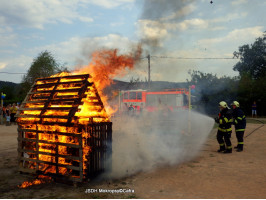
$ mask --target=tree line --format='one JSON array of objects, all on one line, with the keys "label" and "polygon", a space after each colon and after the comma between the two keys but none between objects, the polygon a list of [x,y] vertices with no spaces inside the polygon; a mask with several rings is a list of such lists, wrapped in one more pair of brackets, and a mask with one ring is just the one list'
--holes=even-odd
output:
[{"label": "tree line", "polygon": [[204,112],[208,114],[214,114],[217,110],[219,101],[225,101],[229,104],[235,100],[239,102],[241,107],[247,115],[251,115],[251,107],[254,101],[257,103],[258,115],[265,116],[266,114],[266,94],[265,90],[266,86],[266,33],[265,31],[262,37],[257,38],[253,44],[247,44],[239,47],[239,49],[233,53],[234,57],[239,58],[239,61],[233,66],[233,70],[239,72],[239,76],[235,77],[229,77],[225,76],[218,78],[215,74],[209,73],[205,73],[198,71],[194,71],[190,73],[191,77],[190,84],[196,85],[195,96],[193,100],[195,109],[201,112]]},{"label": "tree line", "polygon": [[[234,71],[238,71],[240,76],[234,77],[229,77],[227,76],[219,77],[215,74],[196,71],[189,72],[191,79],[187,81],[187,84],[182,84],[183,86],[196,85],[196,89],[192,96],[193,109],[211,115],[217,113],[218,107],[218,103],[221,101],[226,101],[229,105],[232,101],[237,100],[247,115],[251,114],[251,106],[254,100],[257,102],[258,110],[258,115],[266,116],[266,94],[265,90],[266,86],[266,31],[262,36],[258,38],[251,44],[246,44],[239,47],[233,54],[234,57],[239,59],[236,65],[232,66]],[[33,61],[29,69],[20,84],[10,84],[0,85],[0,91],[6,94],[5,103],[22,102],[36,78],[47,77],[63,71],[67,71],[66,67],[55,60],[54,56],[49,51],[43,51]],[[140,84],[139,81],[131,81],[128,84],[127,88],[146,85],[144,83]],[[118,89],[117,85],[108,89]],[[176,87],[176,83],[172,83],[173,87]],[[171,88],[171,83],[166,85]]]}]

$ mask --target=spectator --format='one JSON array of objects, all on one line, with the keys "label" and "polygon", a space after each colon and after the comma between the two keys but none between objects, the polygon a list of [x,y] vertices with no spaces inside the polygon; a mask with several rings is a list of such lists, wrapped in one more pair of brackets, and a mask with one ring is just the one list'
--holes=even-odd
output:
[{"label": "spectator", "polygon": [[255,117],[257,117],[257,108],[256,101],[254,101],[252,105],[252,119],[254,114]]},{"label": "spectator", "polygon": [[3,113],[3,119],[5,119],[6,115],[6,107],[4,105],[2,109]]},{"label": "spectator", "polygon": [[10,122],[10,113],[11,115],[10,109],[11,105],[8,105],[6,108],[5,112],[6,118],[6,126],[10,126],[11,125]]},{"label": "spectator", "polygon": [[130,116],[134,116],[135,109],[132,104],[128,107],[128,111]]},{"label": "spectator", "polygon": [[2,126],[3,122],[3,109],[1,105],[0,106],[0,123]]},{"label": "spectator", "polygon": [[11,120],[10,118],[11,125],[12,123],[16,124],[16,121],[15,116],[18,110],[18,109],[15,103],[13,103],[13,105],[10,109],[10,116]]}]

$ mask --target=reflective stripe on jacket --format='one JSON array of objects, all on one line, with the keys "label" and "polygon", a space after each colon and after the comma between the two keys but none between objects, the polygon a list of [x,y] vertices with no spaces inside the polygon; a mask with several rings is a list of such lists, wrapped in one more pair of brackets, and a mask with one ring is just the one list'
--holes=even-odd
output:
[{"label": "reflective stripe on jacket", "polygon": [[228,108],[226,108],[220,112],[219,115],[219,119],[218,121],[219,125],[218,130],[222,132],[226,132],[231,133],[232,131],[231,125],[233,121],[231,112],[230,111]]},{"label": "reflective stripe on jacket", "polygon": [[235,126],[236,133],[238,131],[245,131],[246,125],[246,118],[243,111],[239,108],[235,108],[233,111],[233,116],[234,120],[233,123]]}]

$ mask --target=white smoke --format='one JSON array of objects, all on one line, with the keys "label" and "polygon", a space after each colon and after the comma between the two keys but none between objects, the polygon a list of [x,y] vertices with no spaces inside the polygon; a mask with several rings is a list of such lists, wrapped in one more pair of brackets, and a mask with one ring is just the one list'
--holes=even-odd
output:
[{"label": "white smoke", "polygon": [[196,156],[204,143],[213,127],[214,121],[212,118],[198,113],[185,111],[180,111],[173,113],[144,113],[140,116],[130,116],[126,114],[113,120],[112,167],[107,174],[104,174],[105,177],[112,178],[120,178],[134,174],[138,172],[151,170],[160,166],[169,165],[175,165],[189,160]]}]

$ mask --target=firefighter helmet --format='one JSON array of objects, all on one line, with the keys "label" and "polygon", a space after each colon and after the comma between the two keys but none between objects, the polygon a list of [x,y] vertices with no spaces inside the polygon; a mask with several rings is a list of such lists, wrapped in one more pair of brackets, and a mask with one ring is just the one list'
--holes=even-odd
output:
[{"label": "firefighter helmet", "polygon": [[230,105],[234,106],[233,105],[237,107],[241,106],[240,105],[239,102],[235,101],[232,101],[234,102]]},{"label": "firefighter helmet", "polygon": [[221,101],[219,104],[219,107],[226,108],[228,108],[227,103],[225,101]]}]

